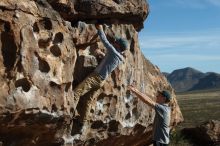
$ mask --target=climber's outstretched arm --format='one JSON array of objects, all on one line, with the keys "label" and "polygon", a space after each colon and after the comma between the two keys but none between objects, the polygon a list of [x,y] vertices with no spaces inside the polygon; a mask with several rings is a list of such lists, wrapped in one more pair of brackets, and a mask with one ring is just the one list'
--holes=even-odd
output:
[{"label": "climber's outstretched arm", "polygon": [[129,85],[128,88],[129,90],[136,94],[138,98],[139,98],[145,103],[152,107],[155,107],[156,103],[156,102],[153,101],[149,96],[150,95],[146,95],[137,90],[136,88],[131,85]]},{"label": "climber's outstretched arm", "polygon": [[103,26],[98,24],[95,25],[98,31],[98,34],[102,42],[108,51],[112,51],[113,52],[118,53],[114,47],[108,40],[103,30]]}]

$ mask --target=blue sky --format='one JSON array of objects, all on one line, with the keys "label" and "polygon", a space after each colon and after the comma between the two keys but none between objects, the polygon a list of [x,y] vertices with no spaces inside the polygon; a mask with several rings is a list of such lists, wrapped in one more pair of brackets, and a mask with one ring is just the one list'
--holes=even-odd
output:
[{"label": "blue sky", "polygon": [[173,70],[188,67],[192,67],[203,72],[215,72],[220,73],[220,0],[148,0],[150,7],[150,13],[147,19],[144,24],[144,27],[139,34],[139,41],[141,49],[144,54],[153,64],[158,66],[162,72],[172,72]]}]

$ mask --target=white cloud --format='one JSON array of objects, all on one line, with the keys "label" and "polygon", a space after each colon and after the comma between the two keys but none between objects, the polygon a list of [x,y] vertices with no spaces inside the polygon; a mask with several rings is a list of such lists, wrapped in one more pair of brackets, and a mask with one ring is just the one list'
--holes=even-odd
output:
[{"label": "white cloud", "polygon": [[172,0],[168,3],[167,1],[163,3],[161,3],[165,6],[173,6],[177,7],[175,6],[181,7],[188,8],[203,9],[208,7],[208,5],[220,6],[220,0]]},{"label": "white cloud", "polygon": [[204,0],[175,0],[176,3],[181,6],[184,7],[199,8],[205,8],[206,5],[204,4]]},{"label": "white cloud", "polygon": [[204,72],[208,72],[212,71],[220,73],[220,68],[219,70],[220,62],[220,57],[217,55],[212,56],[208,55],[190,54],[185,55],[177,54],[163,54],[159,55],[154,55],[146,56],[152,63],[156,65],[163,71],[168,72],[172,72],[173,70],[187,67],[191,67],[199,70]]},{"label": "white cloud", "polygon": [[153,57],[157,57],[163,60],[164,59],[168,60],[167,61],[171,60],[172,61],[179,61],[177,60],[183,61],[180,59],[182,59],[188,62],[191,61],[220,61],[220,56],[216,55],[205,55],[189,54],[185,55],[177,54],[161,54],[163,55],[150,56]]},{"label": "white cloud", "polygon": [[216,6],[220,6],[220,0],[207,0],[208,2]]},{"label": "white cloud", "polygon": [[220,33],[218,34],[214,34],[211,32],[209,33],[197,33],[199,34],[193,33],[184,33],[164,34],[158,34],[157,36],[153,35],[145,36],[144,37],[140,37],[140,45],[142,49],[152,49],[171,48],[184,48],[197,49],[195,48],[202,49],[209,49],[207,48],[216,49],[216,48],[220,49]]},{"label": "white cloud", "polygon": [[160,67],[164,71],[171,71],[180,68],[184,66],[189,66],[206,71],[219,71],[218,67],[216,67],[220,65],[220,32],[215,29],[215,31],[204,32],[196,33],[176,33],[164,34],[152,35],[148,34],[148,36],[140,37],[139,39],[141,48],[144,55],[151,61]]}]

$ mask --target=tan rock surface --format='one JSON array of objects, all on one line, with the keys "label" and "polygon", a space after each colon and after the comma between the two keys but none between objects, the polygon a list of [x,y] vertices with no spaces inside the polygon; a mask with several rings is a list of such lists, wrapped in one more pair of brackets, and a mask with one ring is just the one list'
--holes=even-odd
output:
[{"label": "tan rock surface", "polygon": [[198,145],[217,146],[219,146],[220,144],[220,121],[216,120],[209,120],[204,122],[200,125],[195,127],[189,128],[185,128],[182,130],[182,134],[187,138],[191,140],[193,142]]},{"label": "tan rock surface", "polygon": [[[90,14],[90,11],[81,14],[82,9],[69,9],[72,13],[60,11],[56,8],[55,1],[50,0],[46,1],[40,0],[2,0],[0,3],[0,111],[0,140],[5,145],[28,146],[37,145],[41,146],[68,145],[112,145],[141,146],[149,144],[151,136],[154,111],[147,106],[127,91],[127,85],[136,82],[139,89],[143,92],[154,95],[158,89],[167,89],[171,91],[174,98],[175,96],[174,91],[170,85],[157,67],[151,64],[143,55],[140,50],[139,46],[137,29],[141,29],[136,24],[142,24],[147,14],[147,5],[145,1],[107,1],[103,7],[103,1],[80,1],[76,5],[88,2],[92,8],[98,6],[99,9],[106,9],[106,5],[110,5],[111,8],[115,7],[115,9],[101,10],[94,14]],[[93,22],[97,22],[95,18],[102,20],[103,19],[102,23],[112,24],[110,28],[104,25],[104,30],[108,36],[117,35],[124,37],[129,41],[129,50],[126,55],[125,63],[119,66],[108,78],[104,86],[98,90],[87,94],[81,98],[78,107],[73,99],[73,89],[78,84],[97,66],[100,60],[93,51],[99,47],[102,51],[106,51],[99,39],[94,39],[96,32]],[[72,120],[75,105],[81,113],[90,96],[97,96],[90,108],[91,113],[87,124],[87,128],[83,134],[78,138],[70,135],[70,131],[74,131],[77,126]],[[175,97],[172,103],[172,124],[173,126],[182,120],[182,116]],[[106,20],[112,13],[112,18],[115,14],[127,17],[126,23],[121,22],[119,17],[114,18],[119,21],[117,24]],[[139,14],[138,22],[129,21],[128,12],[131,19]],[[134,6],[128,6],[132,4],[145,7],[142,9],[133,9]],[[71,19],[67,19],[73,12],[74,14]],[[69,5],[75,7],[74,3]],[[124,6],[120,3],[126,3]]]}]

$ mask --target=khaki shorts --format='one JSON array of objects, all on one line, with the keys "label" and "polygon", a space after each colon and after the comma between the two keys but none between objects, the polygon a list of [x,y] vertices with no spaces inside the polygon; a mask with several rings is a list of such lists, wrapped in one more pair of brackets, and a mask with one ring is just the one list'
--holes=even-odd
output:
[{"label": "khaki shorts", "polygon": [[98,73],[93,72],[92,74],[91,74],[78,85],[74,90],[74,98],[76,105],[78,102],[80,97],[87,93],[88,92],[92,90],[94,90],[98,89],[103,86],[104,82],[104,81]]}]

